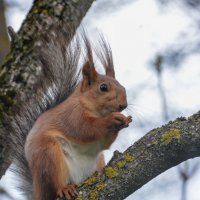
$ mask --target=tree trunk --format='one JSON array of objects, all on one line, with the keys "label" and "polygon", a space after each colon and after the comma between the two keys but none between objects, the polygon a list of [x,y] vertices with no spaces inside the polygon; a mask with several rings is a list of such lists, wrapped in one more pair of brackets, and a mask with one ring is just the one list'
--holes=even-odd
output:
[{"label": "tree trunk", "polygon": [[9,50],[9,41],[7,31],[6,24],[5,13],[5,9],[4,0],[1,0],[0,3],[0,65],[1,65],[5,57]]}]

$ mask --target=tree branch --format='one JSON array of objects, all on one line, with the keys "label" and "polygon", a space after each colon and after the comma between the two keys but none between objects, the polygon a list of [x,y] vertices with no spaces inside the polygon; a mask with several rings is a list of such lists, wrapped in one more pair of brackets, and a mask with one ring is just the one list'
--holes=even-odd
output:
[{"label": "tree branch", "polygon": [[89,199],[102,200],[106,198],[108,200],[121,200],[128,196],[158,175],[170,168],[188,159],[200,156],[200,111],[187,119],[183,118],[179,118],[172,122],[170,122],[166,125],[151,131],[129,148],[123,153],[115,152],[114,156],[112,159],[102,172],[96,174],[85,181],[79,186],[78,190],[80,194],[77,199]]}]

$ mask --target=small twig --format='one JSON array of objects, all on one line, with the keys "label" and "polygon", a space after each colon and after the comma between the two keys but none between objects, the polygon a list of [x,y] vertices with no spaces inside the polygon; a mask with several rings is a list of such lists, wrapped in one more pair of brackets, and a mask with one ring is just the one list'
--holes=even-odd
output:
[{"label": "small twig", "polygon": [[11,39],[11,48],[14,44],[14,41],[16,41],[17,35],[17,34],[11,26],[8,26],[8,33]]}]

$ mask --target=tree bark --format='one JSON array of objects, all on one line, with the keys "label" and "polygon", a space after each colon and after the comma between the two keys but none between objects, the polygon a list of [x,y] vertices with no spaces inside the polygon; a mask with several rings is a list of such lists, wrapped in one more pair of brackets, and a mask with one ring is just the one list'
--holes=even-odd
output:
[{"label": "tree bark", "polygon": [[49,28],[52,24],[59,23],[69,27],[73,27],[74,31],[78,27],[94,0],[49,0],[47,1],[35,0],[33,5],[21,27],[18,33],[12,34],[11,49],[10,53],[8,54],[4,63],[0,68],[0,164],[0,177],[4,173],[9,164],[8,158],[9,150],[5,141],[4,142],[5,136],[3,137],[6,133],[2,130],[2,126],[1,122],[5,113],[9,112],[16,102],[16,97],[17,93],[22,98],[26,95],[31,95],[31,90],[33,85],[35,81],[35,77],[40,73],[40,69],[37,64],[34,58],[33,49],[35,40],[40,34]]},{"label": "tree bark", "polygon": [[85,181],[78,187],[79,195],[77,199],[105,200],[121,200],[128,196],[158,175],[170,168],[188,159],[200,156],[200,111],[187,119],[181,117],[172,122],[170,122],[166,125],[151,131],[129,148],[123,153],[115,152],[114,156],[107,166],[100,173],[96,173]]},{"label": "tree bark", "polygon": [[0,3],[0,65],[1,65],[4,59],[4,58],[8,52],[9,50],[9,41],[6,27],[5,10],[4,0],[1,0]]}]

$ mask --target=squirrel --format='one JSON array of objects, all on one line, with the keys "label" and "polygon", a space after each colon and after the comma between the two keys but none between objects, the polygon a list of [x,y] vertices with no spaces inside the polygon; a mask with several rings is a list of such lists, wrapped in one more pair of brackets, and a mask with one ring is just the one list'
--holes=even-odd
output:
[{"label": "squirrel", "polygon": [[[132,117],[124,115],[120,112],[127,107],[127,100],[125,88],[115,79],[115,74],[111,48],[102,36],[99,37],[99,47],[93,48],[84,31],[81,35],[81,42],[76,38],[74,39],[64,27],[52,27],[48,33],[44,34],[38,44],[37,52],[37,56],[42,66],[43,74],[37,82],[34,96],[25,103],[21,103],[19,111],[12,116],[7,117],[4,121],[4,125],[10,136],[9,141],[12,151],[12,158],[14,161],[15,170],[22,178],[21,188],[26,195],[28,199],[39,200],[54,200],[58,197],[64,197],[67,199],[77,196],[76,185],[92,175],[96,171],[100,171],[105,165],[104,158],[102,151],[109,148],[116,138],[120,130],[129,126],[132,121]],[[103,65],[106,73],[105,75],[100,74],[95,70],[94,53],[99,62]],[[79,66],[82,49],[80,43],[84,44],[84,62],[81,68],[82,78],[79,82]]]}]

